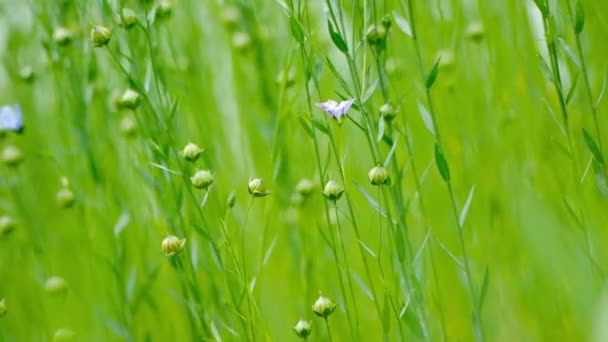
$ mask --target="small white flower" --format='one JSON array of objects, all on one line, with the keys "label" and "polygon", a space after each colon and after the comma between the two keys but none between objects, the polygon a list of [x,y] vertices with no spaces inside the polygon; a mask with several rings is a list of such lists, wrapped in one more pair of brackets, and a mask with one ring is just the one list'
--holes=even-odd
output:
[{"label": "small white flower", "polygon": [[21,107],[17,104],[12,106],[4,106],[0,108],[0,131],[12,131],[20,133],[24,129],[23,120]]},{"label": "small white flower", "polygon": [[348,110],[350,109],[353,104],[355,100],[353,98],[348,100],[342,101],[339,103],[333,100],[329,100],[323,103],[317,103],[316,106],[321,109],[334,118],[340,121],[341,117],[347,114]]}]

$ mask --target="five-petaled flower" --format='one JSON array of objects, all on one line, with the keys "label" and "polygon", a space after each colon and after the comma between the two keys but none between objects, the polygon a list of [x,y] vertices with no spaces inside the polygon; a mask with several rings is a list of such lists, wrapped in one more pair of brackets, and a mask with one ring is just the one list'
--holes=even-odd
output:
[{"label": "five-petaled flower", "polygon": [[343,101],[339,102],[339,103],[333,100],[329,100],[323,103],[317,103],[316,106],[324,111],[335,119],[340,123],[343,116],[345,116],[353,104],[355,100],[353,99]]},{"label": "five-petaled flower", "polygon": [[21,133],[24,127],[21,107],[17,104],[12,106],[4,106],[0,108],[0,131],[13,131],[19,133]]}]

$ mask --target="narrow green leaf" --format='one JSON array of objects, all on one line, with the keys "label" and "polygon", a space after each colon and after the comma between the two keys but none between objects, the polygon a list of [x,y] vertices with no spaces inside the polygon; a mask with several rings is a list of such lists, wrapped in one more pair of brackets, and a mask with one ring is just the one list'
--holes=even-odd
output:
[{"label": "narrow green leaf", "polygon": [[348,52],[348,48],[343,38],[339,33],[334,30],[332,26],[330,21],[328,21],[328,29],[332,40],[335,45],[341,52],[346,53]]},{"label": "narrow green leaf", "polygon": [[464,206],[460,214],[459,219],[459,224],[461,227],[463,226],[467,216],[474,195],[475,189],[475,185],[473,185],[470,191]]},{"label": "narrow green leaf", "polygon": [[295,17],[291,16],[289,19],[290,30],[292,35],[294,38],[298,43],[302,43],[304,39],[304,34],[302,30],[301,26]]},{"label": "narrow green leaf", "polygon": [[403,236],[401,232],[397,231],[395,235],[395,241],[397,252],[398,260],[402,263],[405,259],[405,244]]},{"label": "narrow green leaf", "polygon": [[450,180],[450,174],[448,164],[438,144],[436,142],[435,147],[435,161],[441,176],[445,182],[449,182]]},{"label": "narrow green leaf", "polygon": [[478,312],[480,312],[483,307],[487,293],[489,284],[489,267],[486,265],[484,276],[481,289],[480,296],[478,304]]},{"label": "narrow green leaf", "polygon": [[384,162],[383,167],[386,168],[387,168],[393,157],[396,150],[397,144],[399,140],[399,137],[398,137],[393,141],[392,146]]},{"label": "narrow green leaf", "polygon": [[[385,211],[380,206],[374,197],[365,190],[358,182],[354,181],[353,182],[358,190],[365,198],[373,209],[375,210],[384,217],[388,219],[388,217]],[[396,224],[395,220],[392,224]]]},{"label": "narrow green leaf", "polygon": [[314,127],[321,131],[323,133],[327,135],[330,135],[330,131],[328,127],[323,123],[318,120],[319,119],[313,118],[311,121]]},{"label": "narrow green leaf", "polygon": [[568,57],[579,69],[582,67],[580,59],[564,39],[560,38],[556,39]]},{"label": "narrow green leaf", "polygon": [[328,66],[333,75],[337,78],[344,90],[349,94],[351,94],[347,83],[345,79],[341,76],[337,70],[334,65],[328,57],[325,58],[325,59]]},{"label": "narrow green leaf", "polygon": [[542,73],[547,79],[551,80],[553,79],[553,75],[551,69],[548,64],[545,60],[542,55],[538,54],[538,58]]},{"label": "narrow green leaf", "polygon": [[418,319],[414,313],[413,310],[409,309],[404,314],[404,318],[407,325],[409,327],[411,332],[416,336],[418,340],[422,340],[423,338],[423,333],[421,325]]},{"label": "narrow green leaf", "polygon": [[579,79],[579,73],[577,73],[571,85],[565,100],[566,104],[569,104],[575,92],[576,87]]},{"label": "narrow green leaf", "polygon": [[382,116],[380,116],[378,122],[378,133],[375,141],[379,143],[383,139],[385,130],[385,121]]},{"label": "narrow green leaf", "polygon": [[421,102],[418,102],[418,107],[420,115],[426,127],[433,136],[436,136],[436,133],[431,114]]},{"label": "narrow green leaf", "polygon": [[440,240],[435,238],[435,240],[439,245],[454,261],[463,271],[465,268],[464,263],[457,258]]},{"label": "narrow green leaf", "polygon": [[426,81],[426,86],[427,90],[430,90],[435,82],[436,79],[438,75],[440,58],[437,58],[432,66],[430,71],[427,76]]},{"label": "narrow green leaf", "polygon": [[545,17],[549,14],[548,12],[548,8],[546,2],[546,0],[534,0],[535,3],[537,7],[543,16],[544,17]]},{"label": "narrow green leaf", "polygon": [[575,25],[574,29],[576,34],[579,35],[583,30],[585,22],[585,16],[584,9],[580,0],[578,0],[576,5],[575,12]]},{"label": "narrow green leaf", "polygon": [[374,297],[371,292],[367,287],[364,282],[358,275],[354,270],[351,270],[351,275],[352,277],[365,295],[373,302],[374,301]]},{"label": "narrow green leaf", "polygon": [[595,158],[600,164],[604,164],[603,157],[598,146],[593,138],[587,131],[585,128],[582,128],[582,132],[586,143],[588,148]]},{"label": "narrow green leaf", "polygon": [[383,315],[383,330],[385,334],[386,335],[390,330],[390,324],[391,318],[390,320],[391,313],[390,298],[389,300],[388,292],[385,292],[384,298]]},{"label": "narrow green leaf", "polygon": [[298,120],[301,125],[304,129],[304,130],[311,139],[314,137],[314,133],[312,129],[303,117],[298,117]]},{"label": "narrow green leaf", "polygon": [[403,33],[410,37],[413,37],[411,27],[408,21],[395,11],[393,11],[393,16],[397,25]]},{"label": "narrow green leaf", "polygon": [[570,202],[565,196],[563,199],[563,200],[566,207],[569,213],[575,221],[576,223],[580,228],[581,225],[581,221],[576,211]]},{"label": "narrow green leaf", "polygon": [[596,100],[595,107],[593,108],[597,109],[601,103],[601,102],[606,91],[607,85],[607,80],[606,73],[604,73],[603,83],[602,84],[602,88],[599,95],[598,94],[598,99]]}]

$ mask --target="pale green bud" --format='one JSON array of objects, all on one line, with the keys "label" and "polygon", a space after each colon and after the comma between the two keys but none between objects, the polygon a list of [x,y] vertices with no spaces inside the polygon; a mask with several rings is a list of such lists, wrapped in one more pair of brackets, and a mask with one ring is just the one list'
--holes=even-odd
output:
[{"label": "pale green bud", "polygon": [[136,132],[137,128],[137,123],[135,118],[133,114],[130,114],[123,117],[120,122],[120,129],[123,134],[128,137],[129,137],[133,136]]},{"label": "pale green bud", "polygon": [[267,190],[266,186],[263,180],[258,178],[254,178],[256,179],[250,179],[248,185],[248,190],[251,195],[255,197],[263,197],[271,193],[267,191]]},{"label": "pale green bud", "polygon": [[241,19],[241,12],[239,8],[235,6],[228,6],[223,9],[221,16],[221,20],[223,24],[230,28],[232,28],[237,27],[239,22]]},{"label": "pale green bud", "polygon": [[55,332],[53,337],[52,342],[62,342],[73,341],[76,335],[77,334],[73,331],[69,329],[65,328],[60,328],[62,329],[59,329]]},{"label": "pale green bud", "polygon": [[366,38],[369,44],[372,45],[376,45],[386,38],[386,29],[384,26],[380,25],[372,25],[367,29],[366,34]]},{"label": "pale green bud", "polygon": [[395,110],[391,104],[388,102],[381,106],[379,111],[382,116],[384,120],[389,122],[393,120],[394,119],[396,115],[396,111]]},{"label": "pale green bud", "polygon": [[168,235],[162,242],[161,249],[163,253],[167,256],[173,256],[177,255],[182,252],[185,247],[186,239],[180,239],[172,235]]},{"label": "pale green bud", "polygon": [[8,309],[6,304],[6,300],[5,299],[1,299],[3,300],[0,300],[0,318],[7,314]]},{"label": "pale green bud", "polygon": [[53,276],[49,278],[48,278],[46,282],[45,283],[44,288],[47,293],[51,295],[58,295],[66,293],[68,289],[68,285],[66,281],[61,277],[57,276]]},{"label": "pale green bud", "polygon": [[214,179],[214,177],[212,173],[208,170],[197,170],[193,176],[191,177],[191,181],[194,186],[195,187],[199,189],[206,189],[213,183]]},{"label": "pale green bud", "polygon": [[297,336],[306,339],[310,334],[312,329],[310,321],[302,320],[301,318],[293,328]]},{"label": "pale green bud", "polygon": [[183,157],[187,160],[193,162],[197,160],[200,155],[203,151],[203,149],[193,143],[189,143],[183,148],[182,153]]},{"label": "pale green bud", "polygon": [[74,35],[72,31],[71,30],[64,27],[56,27],[53,33],[53,39],[55,43],[61,46],[64,46],[68,44],[72,41]]},{"label": "pale green bud", "polygon": [[14,220],[9,216],[5,215],[5,216],[0,217],[0,235],[7,235],[11,233],[16,228],[16,224]]},{"label": "pale green bud", "polygon": [[156,18],[158,19],[162,19],[167,18],[172,14],[173,8],[174,6],[172,2],[168,0],[161,0],[158,5],[156,11]]},{"label": "pale green bud", "polygon": [[28,66],[24,66],[19,72],[19,75],[20,79],[26,82],[31,82],[34,80],[35,76],[34,72],[31,66],[27,65]]},{"label": "pale green bud", "polygon": [[475,42],[480,42],[484,37],[484,29],[482,23],[478,21],[473,21],[475,22],[470,23],[466,29],[465,34],[467,38]]},{"label": "pale green bud", "polygon": [[67,187],[63,187],[57,192],[56,197],[56,199],[58,203],[61,208],[69,208],[74,204],[75,200],[75,196],[71,189]]},{"label": "pale green bud", "polygon": [[296,187],[296,192],[305,197],[309,196],[314,190],[316,186],[315,182],[311,181],[313,180],[308,179],[304,179],[300,180]]},{"label": "pale green bud", "polygon": [[137,22],[138,21],[136,13],[131,9],[126,7],[122,9],[120,16],[122,26],[126,28],[130,28],[134,26]]},{"label": "pale green bud", "polygon": [[324,188],[323,195],[330,200],[335,201],[337,201],[342,195],[344,191],[344,189],[340,184],[333,180],[329,180],[326,184]]},{"label": "pale green bud", "polygon": [[227,200],[227,204],[228,208],[233,208],[236,202],[236,195],[233,191],[229,196]]},{"label": "pale green bud", "polygon": [[243,51],[248,49],[251,45],[252,42],[249,34],[245,32],[237,32],[233,34],[232,39],[232,44],[235,49]]},{"label": "pale green bud", "polygon": [[141,95],[136,91],[131,89],[127,89],[122,95],[118,101],[118,103],[121,108],[125,108],[130,109],[132,110],[137,108],[141,100]]},{"label": "pale green bud", "polygon": [[321,295],[317,300],[312,307],[314,313],[321,317],[325,318],[335,311],[336,305],[328,298]]},{"label": "pale green bud", "polygon": [[2,152],[2,156],[1,157],[2,162],[10,166],[16,166],[22,162],[24,157],[20,149],[15,146],[11,145],[7,145]]},{"label": "pale green bud", "polygon": [[455,59],[453,51],[449,49],[443,49],[437,52],[437,58],[439,58],[439,66],[444,69],[449,70],[451,70],[454,65],[454,61]]},{"label": "pale green bud", "polygon": [[90,34],[92,43],[93,42],[94,47],[102,47],[108,44],[111,38],[111,31],[107,28],[103,26],[96,26],[94,27],[93,27]]},{"label": "pale green bud", "polygon": [[368,176],[369,180],[372,185],[374,185],[378,186],[386,184],[389,180],[389,176],[388,172],[384,167],[380,166],[376,166],[369,171]]}]

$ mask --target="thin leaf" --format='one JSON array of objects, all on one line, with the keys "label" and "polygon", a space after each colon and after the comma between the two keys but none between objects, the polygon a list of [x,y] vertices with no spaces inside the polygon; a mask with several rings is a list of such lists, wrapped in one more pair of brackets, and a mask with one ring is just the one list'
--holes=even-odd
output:
[{"label": "thin leaf", "polygon": [[569,104],[575,92],[576,87],[579,79],[579,75],[578,72],[575,76],[574,80],[571,85],[565,100],[566,104]]},{"label": "thin leaf", "polygon": [[262,263],[264,266],[267,265],[268,262],[270,258],[278,240],[278,238],[279,237],[275,236],[272,241],[269,247],[266,252]]},{"label": "thin leaf", "polygon": [[435,239],[441,248],[453,259],[460,268],[464,270],[465,268],[463,263],[439,240],[437,239]]},{"label": "thin leaf", "polygon": [[294,38],[298,43],[302,43],[304,39],[304,34],[302,30],[301,26],[296,18],[290,15],[289,20],[289,24],[291,33]]},{"label": "thin leaf", "polygon": [[124,230],[130,222],[131,220],[129,213],[125,211],[125,212],[122,213],[114,227],[114,235],[117,239],[120,235]]},{"label": "thin leaf", "polygon": [[578,226],[580,227],[581,225],[581,221],[576,211],[570,202],[565,196],[563,199],[563,200],[569,213],[575,221]]},{"label": "thin leaf", "polygon": [[390,330],[390,326],[391,318],[390,320],[391,312],[391,307],[389,303],[389,299],[388,292],[385,292],[384,298],[383,315],[383,330],[385,334],[386,335]]},{"label": "thin leaf", "polygon": [[343,38],[339,33],[334,30],[332,26],[330,21],[328,21],[328,29],[332,40],[335,45],[341,52],[346,53],[348,52],[348,48]]},{"label": "thin leaf", "polygon": [[360,240],[358,240],[359,244],[374,258],[377,258],[377,254],[369,247],[366,245]]},{"label": "thin leaf", "polygon": [[548,8],[546,2],[546,0],[534,0],[535,3],[537,7],[543,16],[544,17],[546,17],[548,14]]},{"label": "thin leaf", "polygon": [[393,11],[393,16],[397,25],[403,33],[410,37],[413,37],[411,27],[408,21],[395,11]]},{"label": "thin leaf", "polygon": [[162,165],[151,162],[150,161],[150,165],[151,165],[164,171],[171,174],[178,175],[182,175],[182,173],[177,171],[172,170]]},{"label": "thin leaf", "polygon": [[575,24],[574,31],[575,29],[575,34],[579,35],[583,30],[585,22],[585,16],[584,9],[580,0],[578,0],[575,9]]},{"label": "thin leaf", "polygon": [[399,140],[399,137],[397,137],[394,141],[390,150],[383,164],[383,168],[387,168],[393,157],[395,152],[398,145],[397,144]]},{"label": "thin leaf", "polygon": [[380,115],[378,125],[378,134],[376,138],[376,142],[381,142],[384,136],[385,126],[385,121]]},{"label": "thin leaf", "polygon": [[361,100],[362,103],[366,103],[371,97],[375,91],[379,84],[379,79],[376,79],[369,87],[365,92],[362,97]]},{"label": "thin leaf", "polygon": [[374,298],[372,294],[368,288],[366,286],[360,277],[352,270],[351,271],[351,275],[352,277],[360,288],[369,299],[373,302],[374,302]]},{"label": "thin leaf", "polygon": [[606,90],[607,86],[606,73],[604,73],[603,83],[602,84],[602,88],[599,95],[595,105],[595,109],[599,108],[599,106],[602,100]]},{"label": "thin leaf", "polygon": [[581,64],[580,60],[576,54],[573,51],[564,39],[558,37],[557,41],[559,42],[566,54],[569,58],[579,69],[581,68]]},{"label": "thin leaf", "polygon": [[318,120],[313,118],[311,121],[312,121],[313,126],[319,130],[323,133],[327,135],[330,135],[330,131],[328,127],[323,123]]},{"label": "thin leaf", "polygon": [[404,318],[407,325],[410,329],[413,334],[417,337],[417,340],[422,340],[424,335],[423,334],[422,328],[420,323],[418,319],[414,313],[413,310],[407,310],[404,315]]},{"label": "thin leaf", "polygon": [[436,142],[435,147],[435,161],[441,176],[445,182],[449,182],[450,180],[450,174],[448,165],[446,160],[438,144]]},{"label": "thin leaf", "polygon": [[464,206],[460,214],[459,219],[459,223],[460,227],[463,227],[465,221],[474,195],[475,189],[475,185],[473,185],[470,191]]},{"label": "thin leaf", "polygon": [[338,80],[341,85],[346,92],[350,94],[349,88],[347,83],[343,77],[341,76],[337,70],[334,65],[328,57],[326,57],[325,60],[330,70]]},{"label": "thin leaf", "polygon": [[431,68],[427,76],[425,85],[427,90],[430,90],[435,82],[439,71],[439,66],[440,58],[437,58]]},{"label": "thin leaf", "polygon": [[428,229],[424,239],[413,260],[412,264],[416,264],[418,260],[422,254],[424,249],[426,246],[431,235],[431,229]]},{"label": "thin leaf", "polygon": [[399,313],[399,319],[401,320],[403,318],[409,307],[410,302],[411,298],[411,295],[408,295],[408,296],[405,303]]},{"label": "thin leaf", "polygon": [[480,297],[478,303],[478,312],[480,312],[483,307],[487,293],[489,284],[489,268],[490,267],[486,266],[480,294]]},{"label": "thin leaf", "polygon": [[298,117],[298,120],[301,125],[304,129],[304,130],[311,139],[314,137],[314,133],[312,129],[303,117]]},{"label": "thin leaf", "polygon": [[[385,211],[380,206],[374,197],[365,190],[358,182],[354,181],[353,182],[359,191],[365,198],[368,202],[372,208],[382,215],[383,217],[388,218],[388,217]],[[393,224],[397,224],[397,222],[393,220]]]},{"label": "thin leaf", "polygon": [[420,115],[426,127],[432,135],[432,136],[436,136],[436,132],[431,114],[421,102],[417,102]]},{"label": "thin leaf", "polygon": [[598,146],[593,138],[587,131],[585,128],[582,128],[582,132],[586,143],[588,148],[595,158],[600,164],[604,163],[603,157],[600,151]]}]

